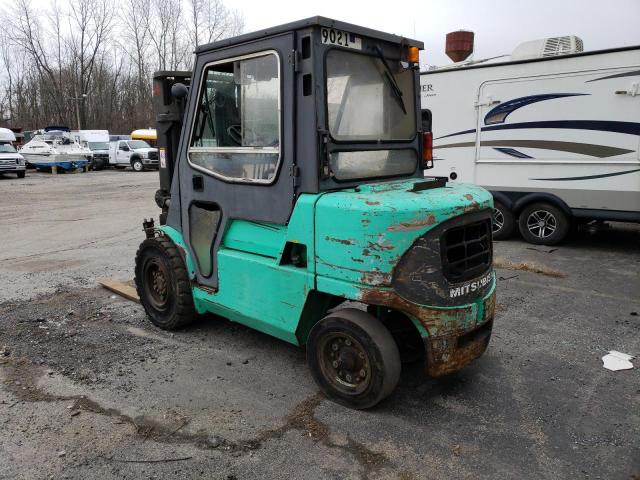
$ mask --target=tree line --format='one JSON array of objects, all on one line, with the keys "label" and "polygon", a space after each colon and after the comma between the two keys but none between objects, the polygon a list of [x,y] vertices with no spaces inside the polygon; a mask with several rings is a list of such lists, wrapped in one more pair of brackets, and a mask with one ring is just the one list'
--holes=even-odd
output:
[{"label": "tree line", "polygon": [[239,12],[227,6],[223,0],[52,0],[44,11],[29,0],[11,0],[12,4],[0,14],[0,95],[0,125],[30,130],[50,125],[65,125],[71,128],[106,129],[114,133],[128,133],[137,128],[153,126],[152,97],[152,73],[157,70],[191,70],[195,46],[242,33],[245,21]]}]

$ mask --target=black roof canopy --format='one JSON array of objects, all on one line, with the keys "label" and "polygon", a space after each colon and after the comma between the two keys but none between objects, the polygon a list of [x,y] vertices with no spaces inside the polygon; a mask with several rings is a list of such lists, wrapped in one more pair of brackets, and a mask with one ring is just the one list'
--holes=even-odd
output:
[{"label": "black roof canopy", "polygon": [[423,42],[384,32],[320,16],[316,16],[305,19],[233,37],[196,47],[196,53],[201,53],[217,49],[231,46],[276,35],[287,32],[315,26],[334,28],[356,34],[361,36],[397,44],[404,43],[409,46],[413,46],[421,49],[425,48]]}]

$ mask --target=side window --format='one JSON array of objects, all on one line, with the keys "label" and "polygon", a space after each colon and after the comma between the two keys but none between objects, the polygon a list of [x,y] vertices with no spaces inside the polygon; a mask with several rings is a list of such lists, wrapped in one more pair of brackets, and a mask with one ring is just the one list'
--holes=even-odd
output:
[{"label": "side window", "polygon": [[259,183],[270,183],[275,179],[280,157],[280,90],[279,61],[276,53],[266,52],[260,54],[228,60],[211,65],[205,69],[198,107],[189,148],[189,159],[192,164],[223,178],[232,180]]}]

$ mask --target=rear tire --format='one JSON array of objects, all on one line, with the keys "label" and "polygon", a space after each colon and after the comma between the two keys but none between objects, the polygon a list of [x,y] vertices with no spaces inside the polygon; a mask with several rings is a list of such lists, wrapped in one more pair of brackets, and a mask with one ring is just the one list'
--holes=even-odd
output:
[{"label": "rear tire", "polygon": [[512,212],[499,201],[494,202],[493,233],[493,240],[505,240],[512,236],[516,226],[516,222],[515,217]]},{"label": "rear tire", "polygon": [[521,234],[526,241],[533,244],[544,245],[555,245],[561,242],[567,235],[570,229],[570,221],[566,214],[560,209],[553,205],[545,203],[534,203],[524,208],[519,215],[519,229]]},{"label": "rear tire", "polygon": [[135,282],[138,295],[143,306],[152,323],[162,329],[173,330],[191,323],[196,316],[188,273],[183,260],[175,244],[168,237],[161,236],[143,240],[136,254],[135,271]]},{"label": "rear tire", "polygon": [[143,164],[141,159],[137,158],[133,158],[135,159],[131,160],[131,165],[134,171],[139,172],[145,171],[144,170],[144,164]]},{"label": "rear tire", "polygon": [[364,409],[372,407],[388,396],[395,388],[399,380],[401,368],[401,361],[397,346],[390,333],[377,318],[361,310],[346,308],[332,313],[313,326],[307,342],[307,361],[313,377],[319,387],[326,396],[337,403],[356,409]]}]

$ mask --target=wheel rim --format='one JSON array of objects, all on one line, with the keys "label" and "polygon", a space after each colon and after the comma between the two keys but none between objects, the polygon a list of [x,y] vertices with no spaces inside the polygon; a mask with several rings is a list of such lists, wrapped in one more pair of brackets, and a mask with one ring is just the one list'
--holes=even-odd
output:
[{"label": "wheel rim", "polygon": [[534,236],[542,239],[550,237],[557,230],[557,219],[551,212],[544,210],[535,210],[527,217],[527,230]]},{"label": "wheel rim", "polygon": [[323,375],[335,389],[346,394],[355,395],[364,392],[371,382],[371,363],[368,354],[360,342],[347,333],[341,332],[334,332],[324,336],[318,345],[318,359]]},{"label": "wheel rim", "polygon": [[138,171],[142,170],[142,163],[138,161],[137,161],[135,162],[134,163],[134,170]]},{"label": "wheel rim", "polygon": [[494,233],[498,232],[499,231],[503,228],[504,224],[504,216],[502,212],[498,209],[494,209],[493,222],[493,226],[492,228]]},{"label": "wheel rim", "polygon": [[155,310],[163,311],[167,308],[169,301],[169,276],[163,264],[155,259],[151,259],[145,263],[144,274],[145,283],[144,281],[145,293],[147,298]]}]

